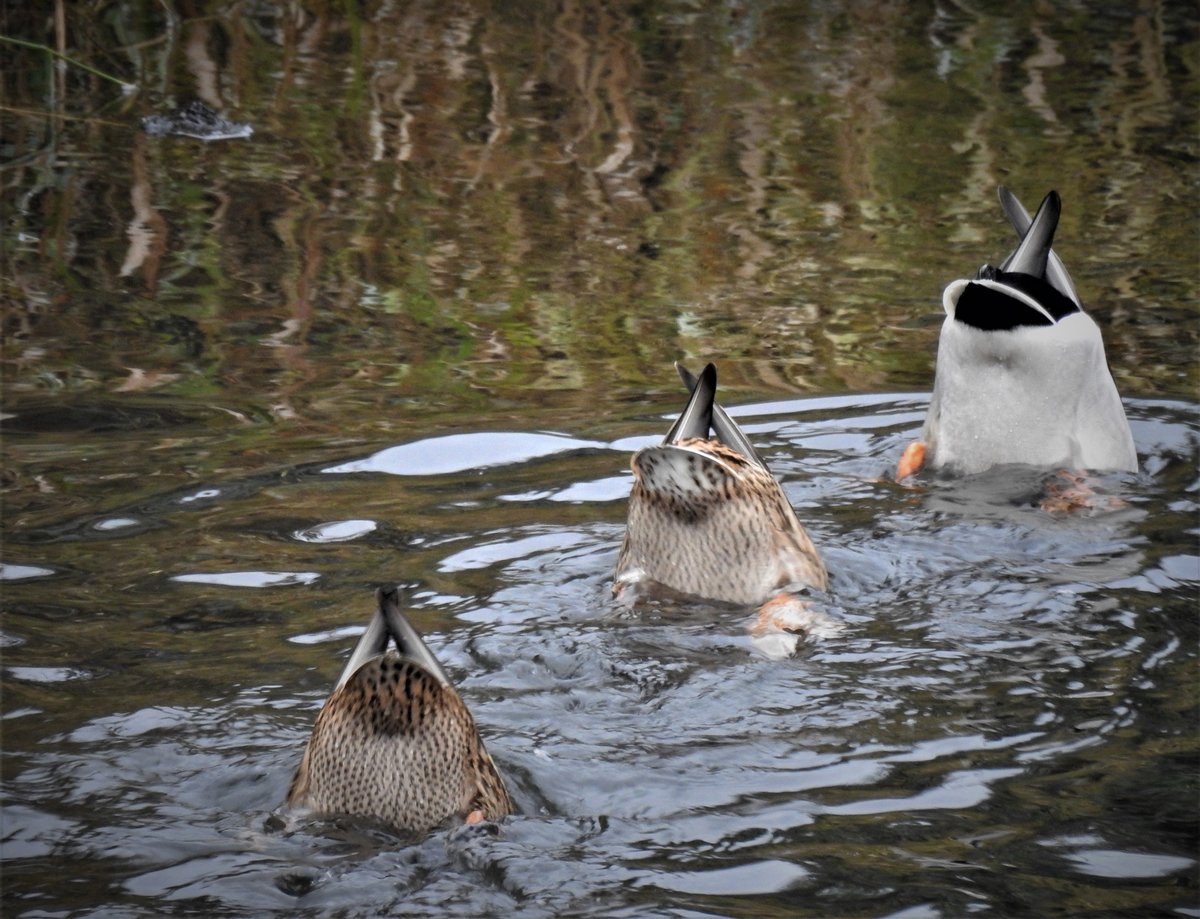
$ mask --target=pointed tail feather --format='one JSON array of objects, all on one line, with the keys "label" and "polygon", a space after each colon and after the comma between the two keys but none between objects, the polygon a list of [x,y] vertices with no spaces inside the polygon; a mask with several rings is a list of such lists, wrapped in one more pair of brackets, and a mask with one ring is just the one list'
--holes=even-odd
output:
[{"label": "pointed tail feather", "polygon": [[[999,186],[998,191],[999,200],[1007,218],[1016,231],[1022,241],[1028,233],[1032,220],[1028,212],[1016,195],[1004,186]],[[1077,292],[1061,258],[1051,249],[1048,254],[1045,277],[1050,284],[1073,301],[1077,306],[1081,306]],[[1016,252],[1001,265],[1001,270],[1013,270],[1010,264]]]},{"label": "pointed tail feather", "polygon": [[417,662],[446,686],[452,685],[440,663],[427,646],[420,635],[403,614],[400,608],[400,587],[393,587],[377,589],[379,608],[376,618],[381,618],[385,622],[387,631],[395,642],[400,654]]},{"label": "pointed tail feather", "polygon": [[335,692],[343,687],[353,675],[370,659],[385,652],[388,642],[388,628],[381,612],[377,611],[369,622],[365,631],[350,656],[335,686]]},{"label": "pointed tail feather", "polygon": [[1051,191],[1046,195],[1032,221],[1027,232],[1019,245],[1002,266],[1002,270],[1021,273],[1040,278],[1045,277],[1050,252],[1061,211],[1061,200],[1056,191]]},{"label": "pointed tail feather", "polygon": [[[765,469],[766,465],[741,429],[718,403],[713,403],[712,427],[719,441],[742,454]],[[676,361],[675,366],[680,377],[689,390],[694,390],[698,379],[680,363]]]},{"label": "pointed tail feather", "polygon": [[692,394],[685,408],[664,439],[663,444],[671,444],[687,438],[708,438],[712,425],[716,386],[716,367],[710,362],[704,369],[692,390]]}]

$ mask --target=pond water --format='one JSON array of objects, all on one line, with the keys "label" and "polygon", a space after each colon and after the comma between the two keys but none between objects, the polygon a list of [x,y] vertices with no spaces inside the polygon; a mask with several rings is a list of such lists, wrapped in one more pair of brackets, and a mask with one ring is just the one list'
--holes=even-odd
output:
[{"label": "pond water", "polygon": [[[1019,10],[979,3],[453,3],[108,5],[64,8],[63,51],[135,89],[6,43],[3,68],[3,552],[0,556],[3,914],[23,917],[501,915],[560,916],[1200,916],[1200,634],[1197,143],[1200,17],[1193,5],[1150,1],[1122,11],[1094,0]],[[904,488],[889,477],[928,405],[944,284],[1012,248],[994,192],[1003,182],[1032,206],[1053,186],[1065,201],[1057,248],[1102,331],[1138,446],[1140,472],[1096,478],[1113,509],[1062,516],[1038,509],[1042,472],[1010,469],[963,480],[927,476]],[[685,396],[670,365],[718,363],[722,397],[781,480],[831,570],[823,607],[846,627],[782,660],[765,657],[747,634],[750,610],[657,600],[627,607],[610,596],[634,449],[661,437]],[[521,811],[501,824],[404,840],[364,821],[297,821],[280,808],[304,741],[384,582],[412,585],[411,617],[460,687]],[[197,98],[254,129],[251,137],[211,142],[145,135],[139,120]],[[7,9],[2,35],[57,47],[53,16]]]}]

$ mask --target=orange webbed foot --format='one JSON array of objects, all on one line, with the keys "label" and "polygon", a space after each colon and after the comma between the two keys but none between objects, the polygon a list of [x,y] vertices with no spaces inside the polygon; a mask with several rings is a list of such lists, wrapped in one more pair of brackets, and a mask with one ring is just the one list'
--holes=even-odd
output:
[{"label": "orange webbed foot", "polygon": [[793,656],[803,639],[818,639],[831,637],[842,631],[843,624],[822,611],[813,603],[789,593],[780,593],[765,601],[759,608],[756,617],[749,629],[755,647],[765,656],[772,659],[781,659]]},{"label": "orange webbed foot", "polygon": [[900,481],[917,473],[924,465],[927,449],[927,445],[922,441],[914,441],[906,447],[898,464],[896,474],[896,480]]},{"label": "orange webbed foot", "polygon": [[1082,510],[1112,510],[1127,506],[1127,502],[1117,497],[1097,494],[1091,487],[1083,473],[1062,469],[1055,472],[1055,477],[1045,482],[1043,499],[1039,502],[1039,508],[1048,513],[1069,513]]}]

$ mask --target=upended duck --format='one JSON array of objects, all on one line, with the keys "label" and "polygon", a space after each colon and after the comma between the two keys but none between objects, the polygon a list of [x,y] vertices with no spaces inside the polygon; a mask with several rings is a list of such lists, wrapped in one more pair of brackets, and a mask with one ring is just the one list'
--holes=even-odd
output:
[{"label": "upended duck", "polygon": [[757,605],[789,586],[827,587],[827,573],[820,556],[779,485],[740,428],[715,401],[717,370],[710,362],[697,379],[678,363],[676,367],[692,395],[661,444],[638,450],[631,459],[634,481],[629,501],[627,528],[615,572],[614,592],[620,593],[632,585],[649,582],[683,594],[741,605]]},{"label": "upended duck", "polygon": [[1137,458],[1131,432],[1107,362],[1099,327],[1084,311],[1072,281],[1052,246],[1061,211],[1061,199],[1054,190],[1046,195],[1033,220],[1015,195],[1001,186],[999,199],[1021,242],[998,268],[985,264],[973,279],[953,280],[945,290],[942,302],[947,315],[940,334],[934,387],[921,441],[908,447],[896,473],[902,479],[924,465],[970,475],[1006,463],[1100,471],[1136,471]]},{"label": "upended duck", "polygon": [[[514,812],[514,805],[502,778],[477,731],[470,712],[430,650],[400,610],[397,589],[378,591],[378,608],[320,712],[287,796],[287,805],[323,814],[340,814],[375,818],[406,832],[423,833],[454,819],[472,823],[501,818]],[[388,651],[389,641],[394,641],[397,651]]]}]

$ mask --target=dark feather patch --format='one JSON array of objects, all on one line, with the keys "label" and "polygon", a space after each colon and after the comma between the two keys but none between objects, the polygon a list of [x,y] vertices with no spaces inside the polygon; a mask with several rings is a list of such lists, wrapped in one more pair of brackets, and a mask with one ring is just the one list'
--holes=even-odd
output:
[{"label": "dark feather patch", "polygon": [[364,665],[339,692],[352,711],[367,714],[366,722],[374,733],[385,736],[414,736],[442,708],[462,706],[456,699],[449,698],[445,689],[436,677],[414,662],[387,654]]},{"label": "dark feather patch", "polygon": [[[984,331],[1010,330],[1023,326],[1045,326],[1054,324],[1041,313],[1019,299],[993,287],[971,283],[963,291],[955,307],[955,320]],[[1015,272],[1003,272],[985,265],[977,274],[980,279],[993,280],[1023,293],[1043,306],[1056,322],[1068,315],[1079,311],[1078,306],[1043,279]]]}]

